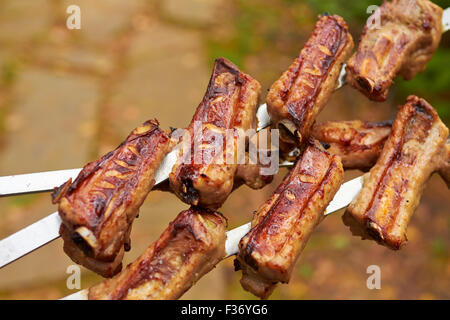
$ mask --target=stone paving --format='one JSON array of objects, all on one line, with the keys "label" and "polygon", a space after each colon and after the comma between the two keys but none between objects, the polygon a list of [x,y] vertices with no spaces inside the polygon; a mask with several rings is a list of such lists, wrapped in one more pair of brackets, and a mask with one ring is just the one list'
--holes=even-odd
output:
[{"label": "stone paving", "polygon": [[[229,2],[218,0],[166,0],[162,1],[126,0],[69,0],[3,0],[0,4],[0,174],[4,175],[79,167],[116,147],[133,128],[149,118],[157,117],[163,128],[184,126],[188,123],[206,88],[213,62],[207,51],[210,34],[228,35],[228,19],[221,19]],[[450,269],[448,249],[448,192],[439,178],[433,176],[425,193],[422,203],[411,224],[409,235],[411,242],[405,250],[397,253],[351,236],[340,220],[339,214],[327,218],[310,241],[289,286],[283,286],[274,293],[275,298],[449,298]],[[61,239],[0,270],[0,298],[32,298],[56,299],[72,292],[65,287],[66,267],[72,263],[63,253]],[[133,226],[132,249],[126,256],[125,263],[131,262],[157,237],[178,212],[187,207],[171,194],[152,192],[141,209],[140,217]],[[47,194],[0,198],[0,239],[56,210]],[[383,104],[371,103],[351,88],[344,88],[335,94],[319,119],[349,119],[386,120],[396,115],[393,100]],[[233,272],[232,259],[228,259],[198,283],[183,297],[193,299],[252,298],[239,287],[239,273]],[[250,219],[252,213],[273,190],[286,171],[282,169],[274,183],[262,190],[256,191],[243,187],[233,194],[221,210],[229,217],[229,226],[234,227]],[[291,61],[291,55],[268,48],[248,55],[241,67],[261,81],[264,91]],[[379,292],[370,292],[365,288],[366,268],[369,263],[382,263],[388,285]],[[82,9],[82,30],[67,30],[65,26],[66,6],[77,3]],[[102,280],[91,272],[83,270],[82,288]],[[407,275],[401,279],[414,279],[414,285],[397,278],[398,270]],[[348,177],[360,174],[351,171]]]}]

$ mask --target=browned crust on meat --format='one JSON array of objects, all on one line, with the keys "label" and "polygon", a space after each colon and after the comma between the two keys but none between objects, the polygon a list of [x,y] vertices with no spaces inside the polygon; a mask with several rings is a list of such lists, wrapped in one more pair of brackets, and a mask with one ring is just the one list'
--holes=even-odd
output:
[{"label": "browned crust on meat", "polygon": [[367,170],[373,166],[377,160],[385,142],[390,134],[391,130],[392,121],[378,122],[373,122],[354,120],[352,121],[329,121],[314,125],[311,131],[312,136],[320,141],[326,150],[331,154],[340,156],[344,169],[354,169]]},{"label": "browned crust on meat", "polygon": [[[427,0],[394,0],[392,1],[384,1],[379,10],[381,26],[379,28],[366,25],[361,36],[359,45],[357,50],[347,63],[347,82],[371,99],[377,101],[384,101],[395,76],[400,73],[405,80],[410,80],[418,73],[424,71],[428,62],[438,47],[442,32],[442,8]],[[378,10],[368,20],[373,20]]]},{"label": "browned crust on meat", "polygon": [[[358,169],[364,171],[368,171],[376,162],[385,142],[390,134],[392,121],[377,122],[373,122],[357,120],[352,120],[348,121],[329,121],[314,124],[311,129],[311,136],[319,141],[323,147],[328,153],[340,156],[344,169]],[[289,162],[295,160],[294,151],[300,147],[295,143],[284,142],[280,141],[280,147],[281,157]]]},{"label": "browned crust on meat", "polygon": [[243,269],[242,286],[247,290],[262,298],[267,298],[276,282],[288,283],[294,265],[315,227],[324,217],[323,213],[339,188],[343,180],[343,169],[339,157],[333,156],[313,145],[309,145],[296,164],[274,193],[256,213],[252,221],[252,227],[248,234],[241,239],[237,258],[238,264]]},{"label": "browned crust on meat", "polygon": [[[225,129],[240,129],[244,131],[255,127],[256,121],[256,112],[260,91],[260,85],[258,81],[240,71],[234,64],[223,58],[218,58],[215,63],[214,68],[206,93],[195,114],[188,128],[190,141],[184,140],[181,154],[169,177],[171,187],[177,196],[186,203],[211,208],[216,208],[220,207],[232,190],[237,168],[237,161],[227,162],[227,157],[231,156],[233,160],[237,142],[229,143],[228,139],[238,139],[234,137],[227,137]],[[199,142],[199,138],[194,136],[195,122],[202,124],[201,129],[203,140]],[[223,145],[219,144],[215,136],[222,136]],[[195,149],[196,141],[199,148]]]},{"label": "browned crust on meat", "polygon": [[60,229],[60,234],[63,241],[63,250],[75,263],[80,264],[87,268],[87,269],[95,271],[98,274],[104,277],[108,278],[113,276],[122,270],[122,261],[124,254],[124,247],[122,247],[116,255],[114,260],[108,262],[97,260],[93,258],[88,257],[78,245],[73,242],[72,237],[73,233],[63,224],[61,224]]},{"label": "browned crust on meat", "polygon": [[256,108],[260,91],[260,86],[259,82],[250,76],[240,71],[238,67],[228,60],[224,58],[218,58],[215,62],[212,74],[204,97],[197,109],[190,124],[189,129],[193,128],[195,121],[211,124],[219,128],[233,128],[241,125],[245,128],[250,128],[255,119],[251,111]]},{"label": "browned crust on meat", "polygon": [[276,126],[282,125],[290,126],[289,122],[293,123],[296,129],[295,133],[300,142],[307,137],[316,117],[325,105],[335,88],[342,65],[349,56],[353,47],[353,41],[346,23],[340,16],[321,16],[316,24],[313,33],[294,62],[271,87],[267,97],[268,112]]},{"label": "browned crust on meat", "polygon": [[406,232],[407,226],[411,216],[419,203],[423,188],[430,175],[442,165],[442,154],[449,131],[439,118],[436,112],[426,101],[415,96],[409,96],[397,115],[392,127],[392,131],[386,143],[376,164],[365,177],[363,188],[359,194],[349,206],[347,210],[349,215],[358,222],[361,227],[377,241],[393,249],[398,249],[407,242]]},{"label": "browned crust on meat", "polygon": [[121,272],[114,277],[90,288],[89,293],[89,299],[128,300],[134,300],[177,299],[186,291],[200,278],[212,269],[225,256],[226,220],[223,216],[216,212],[205,209],[194,208],[181,212],[163,233],[157,241],[153,244],[134,262],[130,264]]},{"label": "browned crust on meat", "polygon": [[[139,208],[154,185],[154,175],[164,157],[170,150],[173,144],[167,134],[159,128],[157,120],[150,120],[133,130],[127,138],[118,148],[99,159],[86,165],[72,183],[71,179],[53,192],[54,202],[59,203],[58,210],[65,227],[65,234],[64,239],[73,243],[64,245],[67,249],[74,243],[84,254],[88,258],[103,262],[117,262],[117,256],[124,248],[129,250],[129,233],[131,229],[131,225],[138,212]],[[81,256],[78,252],[75,259],[80,263],[89,267],[90,263],[81,261]],[[69,254],[74,250],[66,250]]]}]

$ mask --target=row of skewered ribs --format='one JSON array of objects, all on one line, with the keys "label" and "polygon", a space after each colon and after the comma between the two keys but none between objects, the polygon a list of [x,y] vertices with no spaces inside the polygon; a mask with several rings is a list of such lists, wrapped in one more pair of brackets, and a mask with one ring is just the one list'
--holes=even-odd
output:
[{"label": "row of skewered ribs", "polygon": [[[351,56],[353,40],[342,17],[324,15],[319,18],[312,35],[292,64],[271,87],[266,100],[273,127],[280,129],[280,152],[286,156],[295,148],[301,150],[293,167],[272,195],[254,214],[251,230],[240,241],[235,267],[242,270],[242,287],[260,297],[267,298],[278,283],[287,283],[296,261],[314,229],[324,218],[323,212],[343,182],[344,169],[371,170],[366,174],[362,190],[345,212],[344,221],[356,235],[373,239],[393,249],[399,249],[406,241],[406,228],[412,214],[418,205],[425,182],[433,172],[438,171],[450,187],[450,144],[446,142],[449,132],[433,108],[426,101],[415,96],[409,96],[394,120],[380,123],[353,121],[315,123],[316,117],[326,104],[335,89],[342,65],[347,61],[347,81],[371,99],[383,101],[394,78],[398,73],[408,80],[424,69],[438,45],[442,31],[441,21],[442,9],[426,0],[395,0],[381,5],[381,27],[376,29],[365,27],[357,51]],[[160,129],[156,120],[151,120],[136,128],[118,148],[86,166],[74,181],[69,180],[53,192],[53,202],[59,204],[59,213],[63,221],[60,232],[64,242],[64,251],[76,262],[109,279],[89,289],[89,299],[177,299],[224,257],[227,220],[217,211],[234,189],[243,184],[258,189],[271,182],[273,176],[261,174],[261,164],[218,163],[217,159],[236,154],[238,136],[226,136],[228,144],[217,151],[217,134],[225,137],[227,129],[256,129],[256,114],[260,93],[260,83],[224,58],[216,60],[206,93],[183,137],[179,139]],[[179,157],[169,177],[169,189],[192,208],[180,213],[159,238],[134,262],[122,270],[122,257],[129,248],[131,227],[145,198],[155,185],[154,175],[164,157],[181,140],[182,144]],[[194,125],[201,122],[202,139],[199,150],[194,150]],[[201,164],[194,161],[199,151],[203,157]]]}]

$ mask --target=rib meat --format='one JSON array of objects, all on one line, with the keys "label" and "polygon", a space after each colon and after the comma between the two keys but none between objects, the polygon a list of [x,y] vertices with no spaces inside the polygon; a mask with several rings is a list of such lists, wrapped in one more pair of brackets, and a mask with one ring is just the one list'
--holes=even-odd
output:
[{"label": "rib meat", "polygon": [[96,300],[146,300],[177,299],[192,286],[195,282],[212,269],[225,255],[226,221],[224,217],[216,212],[205,209],[193,208],[181,212],[163,233],[158,240],[154,243],[134,262],[130,264],[121,272],[114,277],[90,288],[89,293],[89,299]]},{"label": "rib meat", "polygon": [[323,213],[339,188],[343,180],[343,169],[339,157],[328,154],[316,145],[310,144],[298,160],[293,168],[273,194],[260,209],[256,212],[252,221],[252,228],[241,240],[239,244],[239,251],[236,262],[236,266],[244,271],[241,281],[243,288],[261,298],[267,298],[274,288],[277,282],[288,283],[293,267],[314,229],[324,217]]},{"label": "rib meat", "polygon": [[[240,178],[238,174],[246,175],[242,179],[250,186],[260,186],[271,181],[271,176],[265,177],[246,174],[246,165],[238,171],[239,166],[236,158],[239,134],[256,126],[256,109],[260,92],[260,84],[255,79],[243,73],[233,64],[224,58],[216,60],[211,78],[206,93],[195,114],[187,130],[188,134],[182,137],[183,143],[181,149],[181,154],[169,177],[171,187],[177,196],[186,203],[215,209],[220,207],[233,189],[234,180]],[[247,181],[249,177],[255,180]]]},{"label": "rib meat", "polygon": [[392,1],[384,1],[378,10],[374,12],[368,21],[374,21],[381,25],[366,24],[363,31],[358,48],[347,64],[347,82],[373,100],[384,101],[395,76],[399,73],[405,80],[410,80],[418,73],[424,71],[428,62],[438,47],[442,32],[442,18],[443,10],[429,0],[394,0]]},{"label": "rib meat", "polygon": [[390,134],[392,121],[378,122],[373,122],[354,120],[352,121],[329,121],[314,125],[311,131],[312,136],[320,141],[327,151],[331,154],[340,156],[343,165],[345,169],[354,169],[367,170],[373,166],[376,162],[385,142]]},{"label": "rib meat", "polygon": [[392,127],[392,131],[375,166],[366,174],[363,187],[360,193],[348,207],[345,222],[350,225],[350,217],[354,220],[364,233],[372,237],[379,242],[393,249],[399,249],[407,240],[406,231],[409,220],[419,203],[424,186],[430,175],[442,166],[445,144],[449,131],[439,118],[436,112],[426,101],[415,96],[409,96],[397,115]]},{"label": "rib meat", "polygon": [[132,223],[138,212],[139,208],[155,183],[154,175],[160,164],[173,145],[172,141],[165,132],[160,129],[156,120],[150,120],[133,130],[127,138],[118,148],[99,159],[86,165],[74,181],[70,180],[55,190],[53,194],[53,202],[59,204],[58,210],[63,222],[60,232],[64,242],[64,250],[73,260],[106,277],[110,277],[121,269],[121,262],[124,249],[128,251],[130,246],[129,235]]},{"label": "rib meat", "polygon": [[[346,23],[340,16],[321,16],[315,26],[313,33],[293,63],[271,87],[267,97],[267,103],[268,111],[275,126],[280,128],[280,124],[295,136],[292,138],[285,134],[280,135],[282,139],[303,141],[307,137],[316,117],[329,99],[336,86],[342,65],[350,55],[353,47],[353,42]],[[284,129],[281,133],[287,133]]]},{"label": "rib meat", "polygon": [[450,189],[450,138],[448,138],[445,146],[443,150],[442,149],[441,163],[439,171],[439,173],[446,183],[448,188]]}]

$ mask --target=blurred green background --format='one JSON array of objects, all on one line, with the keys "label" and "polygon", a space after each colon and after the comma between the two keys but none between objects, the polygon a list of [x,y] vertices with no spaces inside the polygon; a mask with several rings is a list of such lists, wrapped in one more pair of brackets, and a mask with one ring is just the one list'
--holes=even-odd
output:
[{"label": "blurred green background", "polygon": [[[262,83],[264,99],[268,88],[292,62],[311,33],[318,14],[326,12],[340,15],[347,21],[356,44],[368,14],[366,10],[369,5],[379,5],[382,1],[307,0],[303,1],[285,0],[95,0],[1,0],[0,8],[0,175],[4,175],[79,167],[111,150],[121,142],[133,128],[150,118],[157,117],[163,128],[186,126],[203,96],[215,57],[225,56]],[[341,220],[341,212],[331,215],[319,226],[296,265],[290,284],[278,286],[271,298],[279,299],[449,299],[450,276],[449,251],[450,203],[449,192],[442,180],[435,174],[430,180],[408,230],[409,243],[403,250],[396,252],[352,236]],[[435,107],[446,124],[450,124],[450,37],[448,33],[443,35],[440,46],[424,73],[407,82],[397,78],[385,103],[372,102],[348,86],[336,91],[317,121],[358,119],[378,121],[395,118],[396,108],[411,93],[425,98]],[[58,240],[0,270],[0,299],[56,299],[73,292],[66,287],[66,267],[73,263],[62,253],[62,241]],[[126,255],[125,263],[131,262],[154,240],[185,205],[170,193],[152,192],[141,209],[139,218],[133,226],[131,252]],[[0,239],[57,210],[51,205],[49,194],[32,195],[0,198]],[[194,299],[252,298],[239,285],[240,273],[233,271],[232,259],[227,259],[201,280],[183,297]],[[243,187],[232,194],[220,211],[228,217],[230,229],[250,220],[253,212],[270,194],[286,173],[283,168],[271,185],[256,191]],[[67,30],[66,25],[66,7],[75,3],[81,7],[81,30]],[[381,290],[368,290],[366,268],[373,263],[381,267]],[[102,280],[96,275],[82,268],[82,288]],[[443,8],[450,7],[450,1],[434,1]],[[346,172],[347,180],[362,173]]]}]

